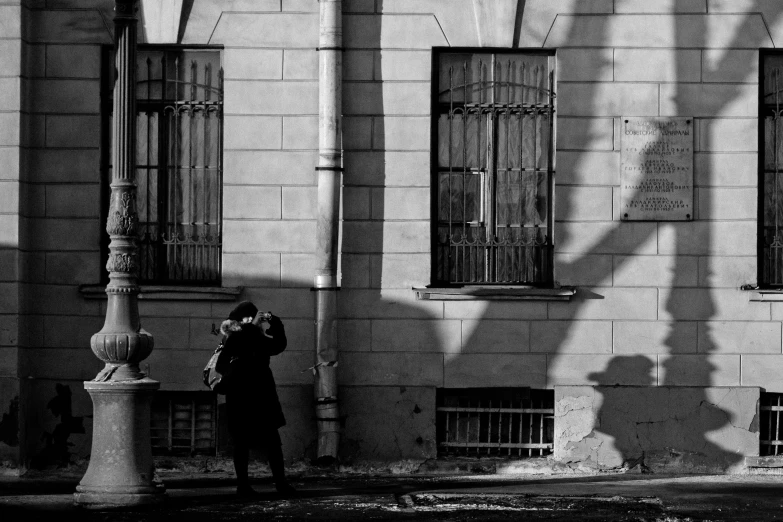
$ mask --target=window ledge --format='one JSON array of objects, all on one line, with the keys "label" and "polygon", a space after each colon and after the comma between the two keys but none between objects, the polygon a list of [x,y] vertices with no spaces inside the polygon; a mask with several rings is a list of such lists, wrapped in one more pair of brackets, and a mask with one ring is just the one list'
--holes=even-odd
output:
[{"label": "window ledge", "polygon": [[[241,292],[243,287],[207,287],[185,286],[145,285],[140,285],[139,300],[168,300],[191,301],[235,301]],[[106,285],[81,285],[78,289],[85,299],[106,299]]]},{"label": "window ledge", "polygon": [[571,287],[549,288],[499,286],[466,286],[453,288],[412,288],[416,293],[417,300],[439,300],[443,301],[460,300],[484,301],[495,300],[528,301],[570,301],[577,289]]},{"label": "window ledge", "polygon": [[773,301],[783,302],[783,290],[773,289],[769,289],[749,288],[745,290],[751,291],[749,301],[756,301],[775,302]]}]

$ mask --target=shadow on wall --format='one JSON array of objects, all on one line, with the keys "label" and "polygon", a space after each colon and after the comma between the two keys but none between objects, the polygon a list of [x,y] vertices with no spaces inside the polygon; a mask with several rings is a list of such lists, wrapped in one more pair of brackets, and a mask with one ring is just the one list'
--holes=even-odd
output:
[{"label": "shadow on wall", "polygon": [[[711,442],[709,432],[732,428],[732,413],[720,407],[703,387],[650,390],[649,386],[668,387],[686,385],[706,387],[723,384],[714,378],[716,369],[708,356],[716,349],[709,329],[704,336],[707,352],[695,355],[695,346],[683,346],[683,338],[695,342],[693,311],[680,301],[673,283],[667,288],[660,288],[660,294],[666,296],[665,309],[670,321],[645,323],[654,328],[666,325],[665,344],[668,354],[661,354],[663,377],[656,377],[656,355],[633,354],[635,346],[622,346],[625,355],[615,355],[603,345],[594,347],[606,355],[584,355],[575,376],[598,361],[605,361],[605,369],[592,372],[588,378],[597,386],[593,403],[597,434],[586,431],[583,440],[572,441],[570,456],[579,461],[579,444],[615,443],[615,454],[603,464],[592,462],[593,466],[660,470],[689,468],[694,471],[725,470],[741,462],[742,455]],[[612,281],[612,276],[647,242],[655,239],[656,230],[667,228],[674,234],[672,281],[677,281],[677,273],[694,268],[682,264],[693,261],[691,243],[699,242],[701,252],[712,252],[711,228],[694,222],[649,224],[615,221],[612,228],[587,251],[558,262],[555,270],[568,274],[591,274],[594,281]],[[547,323],[546,346],[531,346],[531,351],[548,351],[547,371],[575,363],[563,361],[561,356],[574,353],[573,345],[567,341],[578,323],[569,320],[581,317],[592,318],[590,309],[602,304],[591,299],[604,297],[622,302],[623,297],[631,304],[635,297],[617,295],[623,288],[580,288],[572,303],[551,303],[547,309],[548,319],[567,319]],[[678,47],[707,48],[707,28],[703,17],[695,17],[702,26],[694,29],[691,17],[677,17],[674,29]],[[710,100],[711,114],[718,114],[744,93],[741,85],[731,84]],[[700,306],[699,326],[709,328],[709,321],[715,314],[714,296],[705,290]],[[691,100],[681,91],[683,84],[670,83],[675,90],[673,114],[689,116]],[[595,105],[599,83],[584,83],[588,93],[581,98],[585,107],[580,114],[589,115],[601,110]],[[482,317],[502,317],[508,314],[509,304],[490,301]],[[485,340],[475,333],[463,341],[463,352],[480,352]],[[548,388],[556,384],[586,384],[578,377],[569,383],[567,376],[550,374],[546,378]],[[708,219],[713,215],[710,198],[701,198],[697,219]],[[606,35],[608,16],[598,16],[589,26],[591,30]],[[561,221],[568,221],[572,213],[573,201],[559,199]],[[568,244],[572,239],[569,226],[559,226],[557,232],[558,245]],[[684,62],[683,53],[676,53],[676,76],[686,78],[688,64]],[[750,16],[737,30],[736,39],[747,39],[752,23]],[[573,21],[569,34],[571,41],[582,41],[581,27]],[[711,151],[710,134],[702,132],[701,150]],[[595,263],[596,255],[613,254],[609,264]],[[767,25],[775,24],[783,13],[781,5]],[[714,66],[715,71],[728,66],[728,56]],[[692,45],[693,34],[699,34],[703,45]],[[685,415],[696,415],[696,422],[681,422]],[[447,364],[458,365],[460,356],[452,356]],[[636,412],[636,422],[628,422],[628,412]],[[747,74],[751,73],[756,64],[746,62]],[[736,42],[726,47],[749,47]],[[684,351],[695,356],[677,356]],[[616,386],[637,386],[641,388],[620,388]],[[581,458],[590,456],[586,448]]]}]

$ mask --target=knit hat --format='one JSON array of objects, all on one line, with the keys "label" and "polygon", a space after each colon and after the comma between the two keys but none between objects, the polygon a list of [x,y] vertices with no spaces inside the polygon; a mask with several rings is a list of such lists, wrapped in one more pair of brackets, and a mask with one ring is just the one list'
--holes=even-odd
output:
[{"label": "knit hat", "polygon": [[240,322],[246,317],[255,317],[258,311],[257,307],[253,303],[249,301],[243,301],[236,306],[230,313],[228,319]]}]

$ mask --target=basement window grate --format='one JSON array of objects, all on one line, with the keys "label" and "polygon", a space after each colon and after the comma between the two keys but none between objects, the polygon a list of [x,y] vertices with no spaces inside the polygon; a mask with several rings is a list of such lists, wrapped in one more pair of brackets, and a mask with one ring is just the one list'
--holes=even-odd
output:
[{"label": "basement window grate", "polygon": [[179,456],[216,455],[217,439],[216,396],[210,392],[159,392],[154,395],[151,413],[151,438],[153,455]]},{"label": "basement window grate", "polygon": [[779,393],[761,392],[760,397],[760,456],[774,456],[783,455],[783,439],[781,431],[783,425],[781,422],[781,412],[783,412],[783,393]]},{"label": "basement window grate", "polygon": [[550,455],[553,450],[554,424],[554,390],[532,390],[524,388],[468,388],[464,389],[438,389],[436,397],[437,403],[437,425],[438,457],[463,456],[483,457],[504,456],[521,458]]}]

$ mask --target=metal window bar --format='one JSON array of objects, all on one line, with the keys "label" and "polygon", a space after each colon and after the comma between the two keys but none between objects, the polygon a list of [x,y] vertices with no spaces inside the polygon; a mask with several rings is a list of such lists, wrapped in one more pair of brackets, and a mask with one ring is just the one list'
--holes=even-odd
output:
[{"label": "metal window bar", "polygon": [[783,412],[783,394],[779,393],[762,392],[760,399],[760,456],[777,456],[783,454],[780,448],[783,446],[783,433],[781,433],[781,412]]},{"label": "metal window bar", "polygon": [[447,71],[447,86],[438,93],[438,208],[436,278],[440,283],[467,284],[547,284],[551,282],[553,165],[554,78],[550,58],[539,56],[530,65],[531,55],[513,55],[503,62],[492,54],[487,64],[482,57],[469,56],[458,68],[450,64]]},{"label": "metal window bar", "polygon": [[207,392],[157,392],[152,404],[151,417],[151,439],[153,454],[173,456],[216,455],[217,437],[216,400],[214,394]]},{"label": "metal window bar", "polygon": [[523,458],[548,455],[553,452],[554,419],[554,398],[552,390],[531,390],[529,394],[514,390],[500,388],[496,389],[480,389],[438,390],[438,404],[436,410],[438,456],[508,457]]},{"label": "metal window bar", "polygon": [[223,78],[219,51],[184,50],[141,50],[138,56],[137,120],[138,134],[137,170],[139,223],[139,280],[143,283],[191,284],[219,284],[222,241],[222,172]]}]

